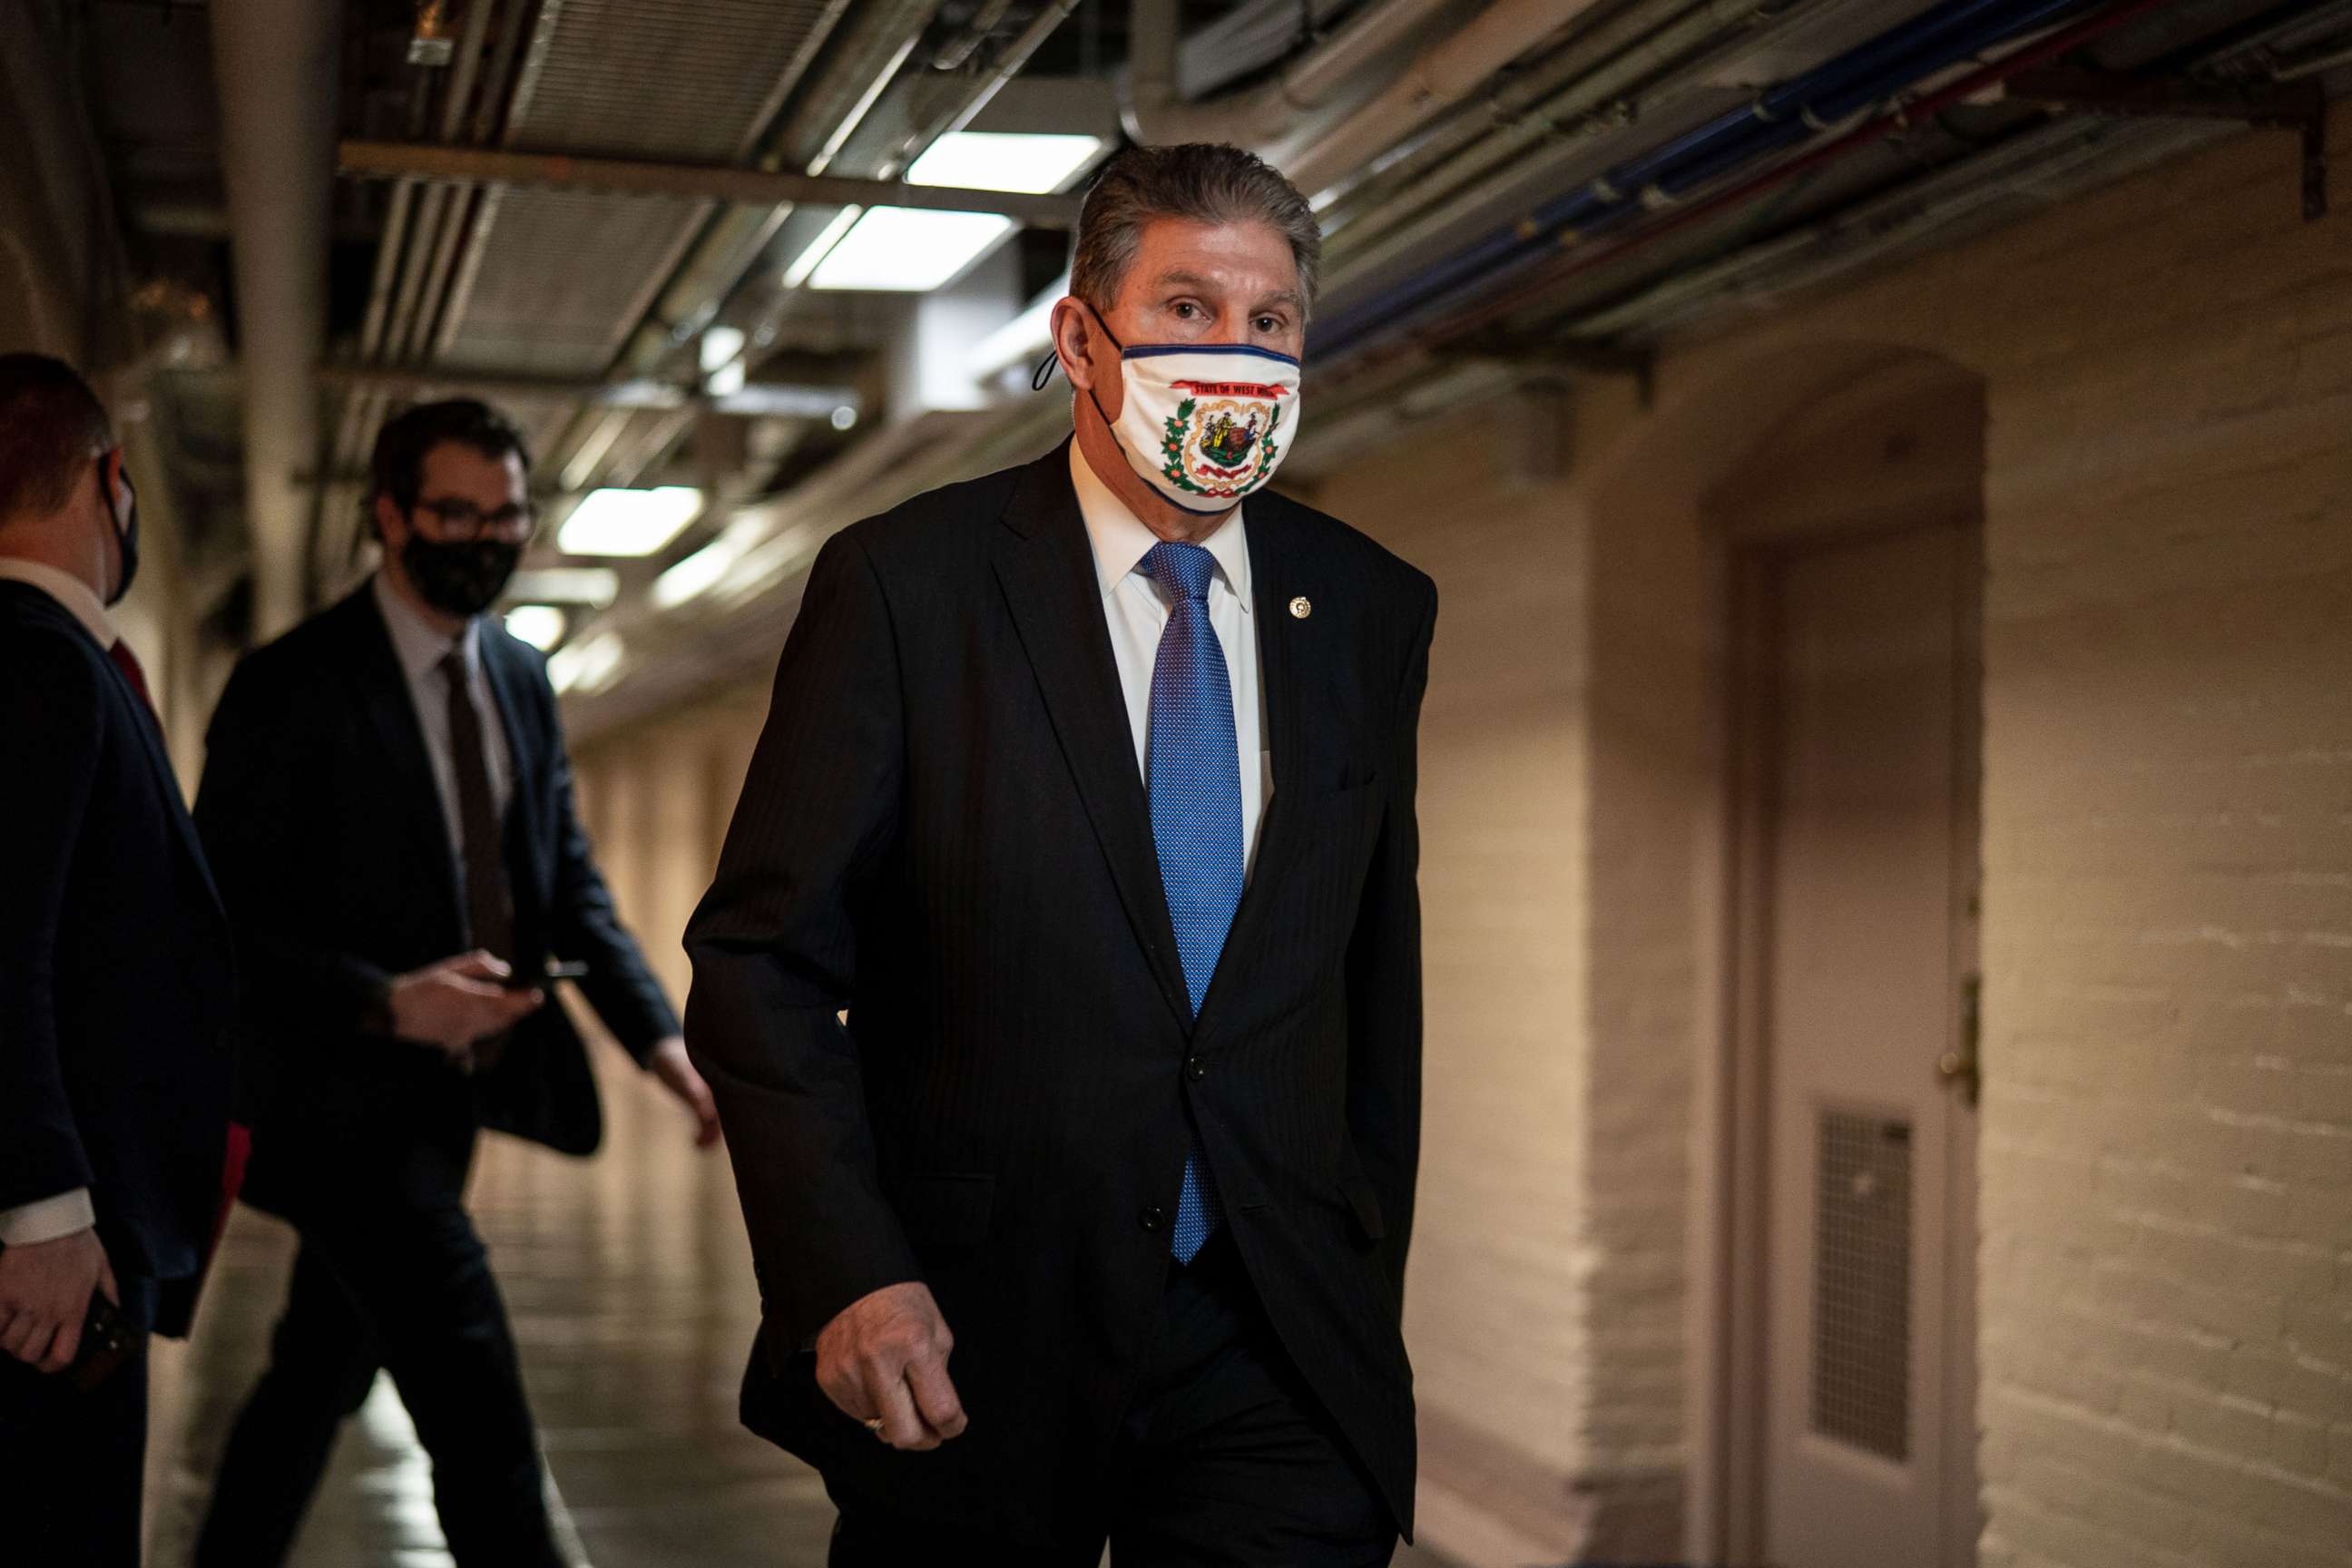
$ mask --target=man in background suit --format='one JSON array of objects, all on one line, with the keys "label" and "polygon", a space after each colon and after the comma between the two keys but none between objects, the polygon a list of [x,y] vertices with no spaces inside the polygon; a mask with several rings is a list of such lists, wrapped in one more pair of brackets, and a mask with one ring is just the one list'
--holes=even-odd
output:
[{"label": "man in background suit", "polygon": [[1089,191],[1055,341],[1075,386],[1076,439],[1022,468],[927,494],[835,536],[814,566],[716,881],[690,927],[689,1040],[724,1118],[763,1296],[764,1328],[743,1390],[746,1423],[819,1466],[842,1512],[832,1553],[838,1568],[965,1561],[1092,1568],[1107,1537],[1117,1563],[1353,1568],[1388,1562],[1412,1505],[1415,1420],[1399,1312],[1416,1170],[1421,1038],[1414,742],[1436,600],[1430,580],[1337,521],[1259,488],[1297,436],[1299,355],[1320,243],[1307,204],[1272,168],[1230,146],[1128,149]]},{"label": "man in background suit", "polygon": [[[110,625],[105,610],[128,590],[137,565],[136,502],[105,409],[81,378],[58,360],[22,353],[0,356],[0,1560],[30,1564],[138,1564],[146,1402],[145,1331],[185,1334],[197,1279],[221,1210],[229,1139],[234,988],[229,932],[167,756],[138,662]],[[68,1371],[85,1350],[83,1326],[96,1297],[121,1308],[124,1359],[87,1392]]]},{"label": "man in background suit", "polygon": [[226,1449],[196,1561],[223,1568],[264,1568],[283,1560],[342,1419],[359,1405],[380,1363],[392,1376],[434,1463],[436,1506],[451,1552],[467,1568],[554,1568],[537,1446],[506,1314],[462,1196],[478,1128],[488,1126],[584,1155],[602,1135],[597,1096],[582,1043],[541,979],[555,956],[586,964],[582,992],[621,1044],[694,1112],[705,1145],[718,1137],[708,1091],[687,1059],[674,1015],[617,916],[578,818],[554,696],[540,656],[485,616],[515,568],[533,526],[523,439],[488,405],[462,399],[408,409],[381,431],[373,462],[373,521],[384,549],[382,568],[360,591],[240,663],[213,720],[196,815],[247,964],[267,981],[255,1021],[264,1069],[248,1198],[294,1223],[303,1240],[268,1370],[241,1414]]}]

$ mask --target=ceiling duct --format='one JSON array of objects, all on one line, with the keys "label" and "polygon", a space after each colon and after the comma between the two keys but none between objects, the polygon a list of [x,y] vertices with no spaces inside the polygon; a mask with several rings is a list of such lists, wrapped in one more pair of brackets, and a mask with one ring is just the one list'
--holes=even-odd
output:
[{"label": "ceiling duct", "polygon": [[1447,6],[1448,0],[1373,0],[1323,42],[1290,59],[1268,81],[1211,100],[1185,101],[1180,83],[1185,53],[1181,0],[1134,0],[1124,117],[1136,141],[1154,145],[1221,141],[1266,151],[1296,129],[1300,114],[1329,104],[1349,79],[1408,40]]},{"label": "ceiling duct", "polygon": [[342,9],[337,0],[214,0],[210,12],[221,121],[221,157],[234,240],[232,254],[240,340],[247,515],[254,545],[254,634],[263,639],[291,627],[307,609],[304,574],[312,494],[300,477],[318,464],[319,405],[312,374],[325,334],[327,259]]}]

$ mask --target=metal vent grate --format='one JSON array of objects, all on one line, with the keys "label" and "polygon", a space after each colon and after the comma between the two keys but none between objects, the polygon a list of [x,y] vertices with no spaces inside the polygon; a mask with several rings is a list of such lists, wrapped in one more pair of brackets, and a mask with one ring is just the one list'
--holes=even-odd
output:
[{"label": "metal vent grate", "polygon": [[1911,1127],[1907,1122],[1827,1109],[1820,1115],[1811,1424],[1815,1432],[1900,1462],[1908,1457]]}]

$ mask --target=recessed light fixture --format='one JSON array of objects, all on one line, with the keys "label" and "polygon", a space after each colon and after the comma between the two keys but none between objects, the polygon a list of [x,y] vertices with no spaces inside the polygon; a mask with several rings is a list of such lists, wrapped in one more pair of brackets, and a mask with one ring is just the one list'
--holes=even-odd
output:
[{"label": "recessed light fixture", "polygon": [[604,688],[619,674],[626,648],[618,634],[606,631],[559,650],[548,660],[548,674],[553,689],[561,694],[575,689],[588,695]]},{"label": "recessed light fixture", "polygon": [[926,292],[949,283],[1014,230],[1013,219],[1001,215],[876,206],[864,214],[810,274],[809,284],[814,289]]},{"label": "recessed light fixture", "polygon": [[509,596],[519,601],[547,602],[558,605],[583,605],[600,607],[612,604],[618,595],[619,574],[610,567],[559,567],[518,571],[509,584]]},{"label": "recessed light fixture", "polygon": [[695,487],[665,486],[647,489],[604,488],[589,492],[565,521],[558,533],[558,547],[567,554],[634,558],[654,553],[668,543],[702,510],[702,492]]},{"label": "recessed light fixture", "polygon": [[565,611],[552,605],[539,604],[520,604],[509,609],[504,616],[504,625],[509,634],[544,652],[553,649],[562,639],[567,625]]},{"label": "recessed light fixture", "polygon": [[1037,194],[1057,191],[1089,163],[1104,146],[1100,138],[1088,134],[979,132],[960,130],[940,137],[908,166],[905,178],[910,184]]}]

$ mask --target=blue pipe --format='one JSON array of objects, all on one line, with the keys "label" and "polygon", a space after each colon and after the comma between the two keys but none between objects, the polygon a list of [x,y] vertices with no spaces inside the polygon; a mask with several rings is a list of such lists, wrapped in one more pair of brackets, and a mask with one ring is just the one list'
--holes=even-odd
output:
[{"label": "blue pipe", "polygon": [[1523,224],[1490,233],[1315,328],[1311,350],[1324,358],[1396,330],[1411,316],[1444,306],[1541,259],[1570,231],[1582,235],[1611,226],[1643,210],[1642,195],[1651,188],[1670,198],[1716,180],[1738,166],[1804,140],[1813,131],[1807,120],[1832,123],[1982,49],[2084,7],[2089,0],[1949,0],[1759,94],[1752,104],[1729,111],[1609,169],[1600,177],[1537,208]]}]

